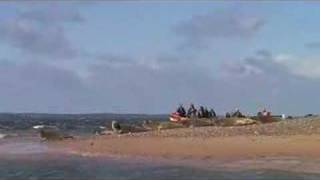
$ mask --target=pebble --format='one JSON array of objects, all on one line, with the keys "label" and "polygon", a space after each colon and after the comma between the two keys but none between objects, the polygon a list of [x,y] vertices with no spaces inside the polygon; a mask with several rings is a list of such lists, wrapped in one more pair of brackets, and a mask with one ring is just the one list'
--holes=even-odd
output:
[{"label": "pebble", "polygon": [[[135,137],[145,137],[149,136],[168,137],[223,137],[245,135],[251,135],[255,136],[260,135],[276,135],[280,136],[284,135],[305,134],[313,134],[320,133],[320,117],[315,117],[313,118],[300,118],[287,120],[283,120],[279,122],[270,123],[266,124],[262,124],[243,126],[221,127],[223,126],[210,126],[189,128],[165,129],[161,130],[161,133],[156,133],[152,131],[141,133],[133,133],[132,135]],[[125,136],[129,136],[124,134],[123,134]]]}]

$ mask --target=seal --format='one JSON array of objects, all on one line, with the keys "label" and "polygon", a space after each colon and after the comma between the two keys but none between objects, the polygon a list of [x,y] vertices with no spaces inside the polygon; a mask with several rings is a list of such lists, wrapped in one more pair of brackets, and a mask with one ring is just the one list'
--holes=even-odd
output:
[{"label": "seal", "polygon": [[119,122],[115,121],[112,121],[112,129],[114,133],[116,133],[121,134],[122,132],[121,126],[120,126]]}]

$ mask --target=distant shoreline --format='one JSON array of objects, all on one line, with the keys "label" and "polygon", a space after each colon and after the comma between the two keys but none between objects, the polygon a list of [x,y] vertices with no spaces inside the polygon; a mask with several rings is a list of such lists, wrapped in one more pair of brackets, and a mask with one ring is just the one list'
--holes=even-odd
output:
[{"label": "distant shoreline", "polygon": [[0,115],[54,115],[52,116],[57,115],[57,116],[64,115],[76,116],[79,115],[111,115],[128,116],[148,116],[168,116],[168,114],[166,113],[121,113],[103,112],[99,112],[81,113],[48,113],[26,112],[0,112]]}]

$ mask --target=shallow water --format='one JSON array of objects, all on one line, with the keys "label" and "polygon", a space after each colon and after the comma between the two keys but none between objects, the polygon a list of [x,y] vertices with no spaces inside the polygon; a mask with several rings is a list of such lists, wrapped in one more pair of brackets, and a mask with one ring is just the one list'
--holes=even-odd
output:
[{"label": "shallow water", "polygon": [[[114,179],[127,180],[156,179],[154,180],[171,179],[196,180],[217,179],[242,179],[246,180],[255,179],[263,180],[276,179],[319,179],[320,175],[267,170],[235,171],[212,169],[193,168],[181,165],[168,165],[157,163],[110,158],[84,157],[72,155],[66,155],[47,153],[36,151],[32,154],[30,150],[26,154],[20,153],[23,151],[14,151],[18,153],[0,154],[0,180],[63,180],[76,179],[105,180]],[[27,146],[37,147],[32,144],[19,144],[21,145],[26,145],[28,150],[32,149]],[[14,145],[5,148],[14,147]]]}]

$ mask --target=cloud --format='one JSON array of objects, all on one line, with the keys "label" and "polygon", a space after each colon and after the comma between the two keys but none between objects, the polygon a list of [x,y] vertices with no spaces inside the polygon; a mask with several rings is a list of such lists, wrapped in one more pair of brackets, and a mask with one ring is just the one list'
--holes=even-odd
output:
[{"label": "cloud", "polygon": [[[229,72],[229,76],[215,77],[211,76],[212,71],[195,65],[191,65],[182,60],[175,57],[166,57],[164,62],[169,61],[171,65],[165,65],[161,64],[160,68],[155,70],[147,66],[137,63],[133,63],[129,65],[114,67],[107,63],[97,64],[91,67],[88,82],[90,87],[95,87],[94,94],[101,98],[96,101],[102,104],[105,102],[112,102],[112,112],[126,112],[131,110],[134,112],[168,112],[174,109],[176,104],[193,102],[197,104],[209,105],[216,108],[218,112],[222,113],[227,110],[231,110],[236,107],[240,107],[242,110],[254,112],[257,108],[268,107],[276,113],[298,111],[301,105],[291,109],[288,107],[281,107],[287,103],[288,96],[286,92],[296,85],[304,85],[305,81],[287,71],[286,67],[273,61],[274,55],[269,52],[264,50],[233,64],[230,61],[230,66],[240,66],[239,70],[223,66],[220,68]],[[291,90],[290,94],[295,95],[300,92]],[[140,62],[136,59],[131,59],[130,62]]]},{"label": "cloud", "polygon": [[254,65],[247,61],[243,61],[245,62],[236,63],[232,62],[227,62],[223,63],[222,67],[224,75],[224,76],[228,76],[240,78],[250,76],[259,75],[265,72],[259,67]]},{"label": "cloud", "polygon": [[65,32],[63,24],[67,22],[76,23],[83,22],[84,20],[78,12],[69,10],[70,11],[50,8],[46,8],[44,9],[31,10],[24,12],[22,12],[16,16],[5,20],[0,23],[0,38],[2,39],[2,43],[6,43],[27,53],[33,55],[39,55],[48,57],[65,59],[68,58],[72,58],[76,56],[78,52],[72,45],[68,39]]},{"label": "cloud", "polygon": [[101,63],[106,65],[116,67],[127,66],[134,65],[135,63],[134,59],[133,59],[129,57],[122,56],[111,54],[107,54],[103,53],[105,54],[90,55],[88,56],[97,60],[98,61],[97,63],[101,64]]},{"label": "cloud", "polygon": [[309,56],[303,57],[287,54],[272,54],[271,52],[264,50],[259,50],[252,56],[239,60],[227,61],[222,63],[221,66],[222,74],[228,77],[236,77],[240,78],[250,76],[256,76],[256,77],[268,75],[271,77],[275,77],[278,79],[283,77],[294,76],[298,76],[299,78],[316,79],[320,79],[320,66],[319,57],[315,56]]},{"label": "cloud", "polygon": [[[204,69],[187,64],[183,64],[176,65],[182,61],[168,55],[160,56],[154,60],[159,62],[160,68],[155,70],[148,64],[144,64],[140,62],[139,58],[135,59],[131,57],[116,55],[109,56],[105,55],[101,61],[95,61],[88,65],[88,76],[84,77],[80,76],[73,70],[50,65],[42,61],[31,61],[17,64],[4,60],[0,61],[0,84],[3,88],[0,89],[0,95],[5,97],[0,103],[2,111],[31,112],[71,113],[100,112],[137,113],[165,113],[174,110],[177,103],[187,103],[194,102],[206,105],[213,105],[212,99],[221,101],[217,110],[225,108],[228,100],[223,100],[219,93],[211,93],[215,91],[228,92],[228,89],[223,82],[216,81],[209,76]],[[125,65],[115,66],[118,60]]]},{"label": "cloud", "polygon": [[316,56],[309,56],[301,57],[292,55],[288,55],[284,54],[282,55],[278,55],[275,60],[277,63],[287,67],[290,71],[291,73],[305,78],[316,79],[320,79],[320,63],[319,61],[320,57]]},{"label": "cloud", "polygon": [[[3,111],[28,112],[74,113],[96,112],[141,113],[164,113],[173,110],[178,102],[188,103],[192,101],[206,104],[210,103],[208,95],[215,99],[216,95],[210,95],[217,84],[207,83],[212,81],[201,69],[184,67],[183,69],[168,66],[155,71],[150,67],[137,64],[130,66],[123,66],[119,67],[111,66],[107,63],[103,63],[90,66],[89,72],[89,76],[85,78],[79,76],[73,71],[53,66],[37,61],[17,64],[7,61],[2,60],[0,66],[0,84],[2,88],[0,90],[0,95],[4,97],[0,103]],[[185,72],[194,72],[194,74],[189,74]]]},{"label": "cloud", "polygon": [[[0,102],[1,111],[68,113],[102,112],[135,113],[167,113],[174,110],[177,104],[192,102],[213,107],[221,114],[234,108],[238,107],[245,111],[255,112],[260,107],[268,107],[275,113],[303,113],[316,112],[320,104],[320,99],[318,95],[320,71],[319,64],[316,57],[299,57],[292,55],[274,54],[267,50],[260,50],[248,57],[223,62],[218,71],[209,68],[214,64],[201,64],[200,59],[187,53],[178,52],[133,56],[126,54],[79,52],[69,40],[64,25],[75,25],[86,21],[77,11],[67,11],[47,8],[25,11],[10,19],[0,22],[0,34],[1,42],[8,44],[30,55],[46,57],[51,60],[72,58],[76,61],[58,61],[53,62],[30,60],[35,58],[31,58],[16,64],[6,60],[0,60],[0,96],[4,98]],[[189,20],[177,25],[175,30],[178,35],[182,37],[188,47],[192,46],[205,47],[217,39],[242,39],[254,36],[263,26],[266,21],[262,18],[227,11],[221,14],[209,14],[195,16]]]},{"label": "cloud", "polygon": [[186,57],[186,55],[179,54],[179,56],[177,55],[163,53],[149,56],[141,55],[137,57],[121,55],[118,55],[110,53],[97,53],[95,54],[87,54],[88,58],[96,60],[96,64],[103,64],[103,65],[112,67],[116,68],[129,67],[127,66],[136,67],[143,67],[155,70],[172,66],[183,66],[187,64],[191,66],[196,64],[192,61],[190,57]]},{"label": "cloud", "polygon": [[[271,59],[258,53],[235,63],[244,66],[244,70],[234,71],[223,66],[225,71],[229,71],[231,75],[226,77],[211,77],[212,71],[196,66],[184,63],[179,64],[181,60],[175,57],[167,58],[171,65],[162,65],[156,70],[140,63],[138,59],[117,55],[107,57],[107,61],[98,61],[88,66],[88,76],[82,77],[73,71],[49,65],[44,62],[35,61],[17,64],[4,60],[0,61],[0,94],[3,98],[0,104],[2,111],[10,111],[27,112],[25,111],[58,113],[101,112],[134,113],[167,113],[174,110],[176,105],[180,103],[188,104],[192,102],[213,107],[221,114],[228,110],[239,107],[244,111],[256,112],[257,108],[268,107],[275,113],[299,113],[316,112],[320,101],[318,97],[319,81],[304,78],[294,74],[283,65],[275,61],[276,56],[269,52]],[[111,64],[118,59],[122,59],[126,65],[115,66]],[[259,69],[259,74],[251,69]]]},{"label": "cloud", "polygon": [[241,60],[236,60],[224,62],[221,65],[222,75],[226,77],[239,78],[245,78],[249,76],[253,76],[257,78],[266,76],[271,75],[273,75],[269,77],[275,77],[279,78],[283,76],[288,74],[290,70],[283,64],[279,63],[280,59],[281,59],[280,56],[275,56],[270,52],[266,50],[258,50],[253,56],[247,57]]},{"label": "cloud", "polygon": [[[146,66],[138,64],[129,66],[114,67],[107,64],[99,64],[91,67],[90,69],[91,74],[88,79],[89,85],[91,87],[95,87],[93,95],[94,94],[101,98],[97,101],[103,104],[106,102],[112,102],[112,112],[150,112],[154,113],[165,112],[169,112],[174,109],[177,103],[187,103],[194,102],[206,104],[212,104],[208,98],[209,95],[212,99],[220,99],[217,94],[210,94],[216,89],[224,89],[223,82],[213,83],[213,79],[208,76],[203,70],[203,69],[185,66],[180,67],[176,66],[163,66],[156,70]],[[224,106],[222,102],[221,107]]]},{"label": "cloud", "polygon": [[[313,60],[308,60],[289,55],[275,55],[268,51],[264,50],[262,51],[258,51],[252,56],[238,60],[221,63],[221,73],[224,74],[220,77],[220,81],[224,81],[232,85],[229,85],[235,89],[231,93],[238,91],[242,92],[241,94],[242,98],[237,103],[241,104],[241,107],[254,108],[261,108],[266,107],[271,109],[275,113],[286,113],[295,114],[320,112],[316,108],[320,105],[318,96],[317,95],[317,89],[320,88],[319,79],[313,77],[319,77],[319,70],[320,64]],[[237,68],[229,68],[233,66]]]},{"label": "cloud", "polygon": [[[229,74],[233,74],[235,73],[241,76],[241,74],[253,75],[264,74],[271,74],[276,77],[281,77],[284,75],[299,76],[300,78],[315,79],[320,79],[320,63],[319,61],[320,57],[316,56],[299,56],[288,54],[275,54],[275,55],[270,52],[264,50],[262,51],[258,51],[254,56],[245,58],[243,60],[224,63],[225,64],[223,68]],[[255,71],[251,70],[255,68]],[[246,73],[244,72],[252,72],[250,73]],[[259,72],[261,73],[254,73]]]},{"label": "cloud", "polygon": [[185,46],[198,47],[205,47],[209,45],[214,39],[221,38],[245,38],[250,37],[256,33],[262,28],[266,21],[262,18],[254,15],[246,15],[242,13],[235,11],[224,11],[222,12],[212,12],[207,14],[199,15],[195,15],[190,19],[186,21],[180,23],[175,26],[174,30],[177,35],[182,37],[185,41]]}]

